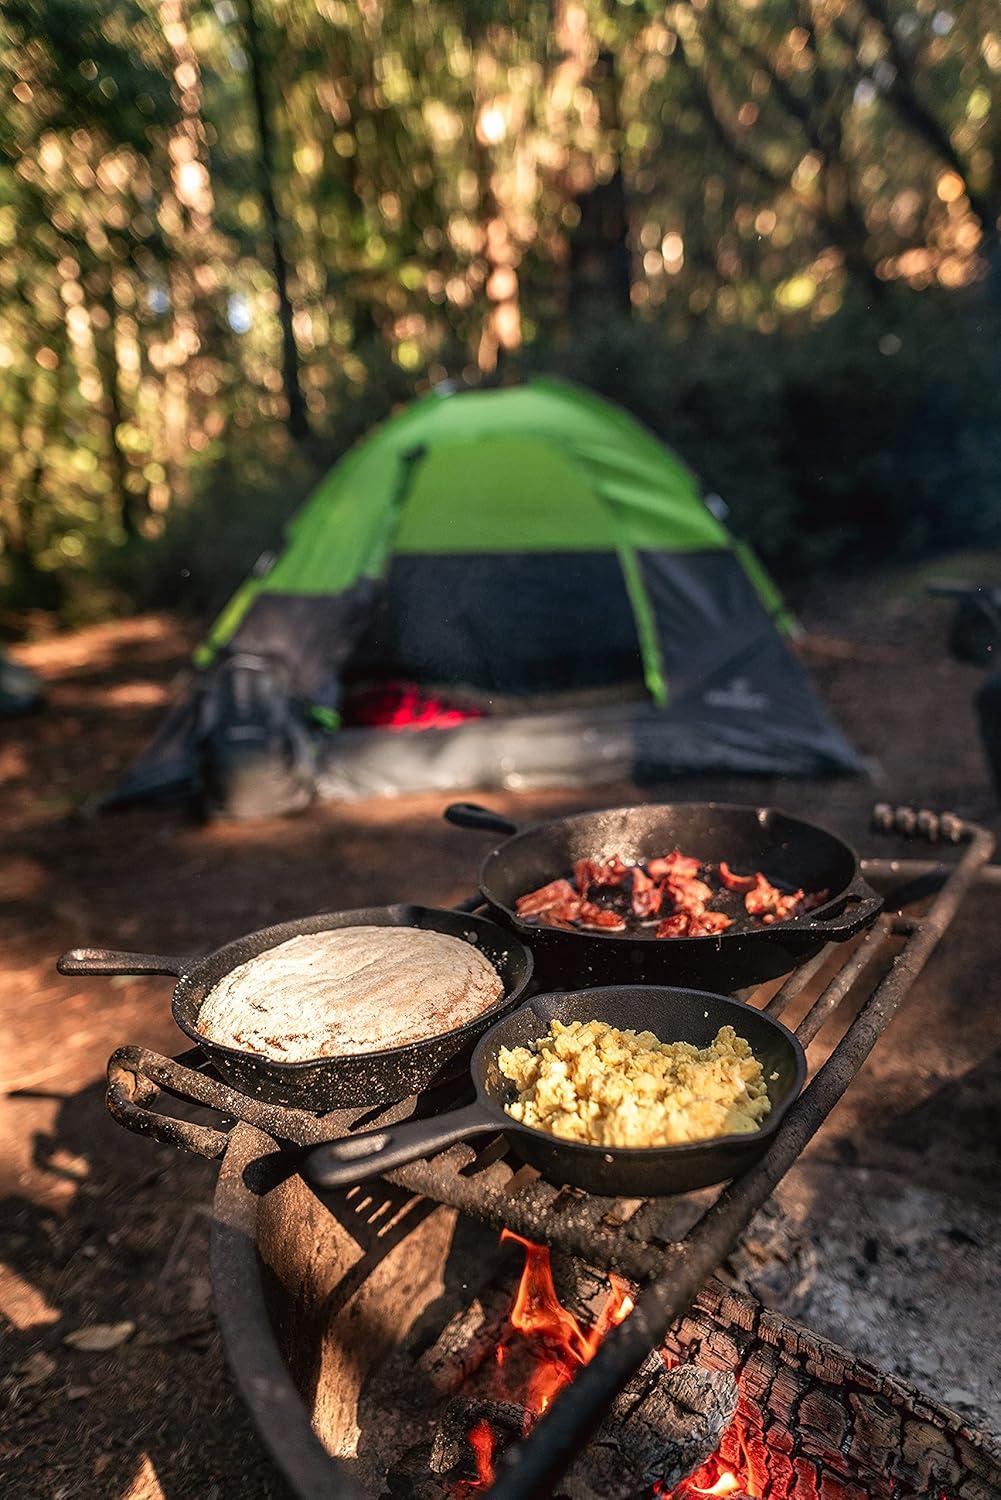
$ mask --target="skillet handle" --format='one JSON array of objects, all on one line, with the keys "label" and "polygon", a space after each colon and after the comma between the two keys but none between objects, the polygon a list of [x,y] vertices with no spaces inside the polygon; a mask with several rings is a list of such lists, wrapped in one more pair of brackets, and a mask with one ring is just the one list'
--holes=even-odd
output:
[{"label": "skillet handle", "polygon": [[518,833],[518,826],[501,814],[478,804],[459,802],[448,805],[444,811],[443,816],[449,823],[461,828],[510,836]]},{"label": "skillet handle", "polygon": [[214,1160],[222,1158],[228,1141],[228,1134],[224,1131],[157,1112],[148,1107],[163,1088],[180,1098],[195,1100],[206,1085],[211,1089],[212,1083],[174,1060],[165,1058],[142,1047],[126,1046],[116,1050],[108,1060],[106,1105],[113,1119],[125,1129],[163,1144]]},{"label": "skillet handle", "polygon": [[56,968],[59,973],[66,976],[87,975],[133,976],[144,975],[167,975],[180,978],[193,966],[195,960],[190,958],[133,953],[91,948],[76,948],[63,953],[57,961]]},{"label": "skillet handle", "polygon": [[343,1188],[403,1166],[420,1158],[433,1155],[458,1141],[498,1129],[496,1119],[477,1102],[464,1108],[436,1117],[353,1135],[322,1144],[309,1152],[302,1165],[302,1173],[314,1187],[325,1189]]},{"label": "skillet handle", "polygon": [[884,900],[872,888],[861,874],[857,875],[838,899],[836,910],[825,916],[812,913],[806,913],[787,922],[776,925],[773,929],[776,933],[799,931],[838,942],[846,941],[871,925],[883,908]]},{"label": "skillet handle", "polygon": [[[283,1143],[300,1146],[314,1142],[322,1133],[314,1115],[289,1108],[275,1107],[244,1094],[203,1071],[205,1061],[198,1049],[192,1049],[178,1058],[169,1058],[141,1046],[129,1045],[118,1048],[108,1060],[106,1104],[116,1122],[133,1133],[215,1160],[223,1155],[230,1125],[237,1120],[250,1124]],[[223,1130],[159,1112],[151,1107],[161,1093],[222,1115],[228,1127]]]}]

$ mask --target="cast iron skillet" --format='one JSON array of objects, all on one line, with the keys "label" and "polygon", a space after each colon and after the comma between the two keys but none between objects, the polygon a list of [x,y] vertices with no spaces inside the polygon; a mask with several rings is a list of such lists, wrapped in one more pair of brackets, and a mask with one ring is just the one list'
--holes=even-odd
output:
[{"label": "cast iron skillet", "polygon": [[[445,809],[444,818],[459,827],[512,835],[486,855],[479,873],[480,892],[491,913],[533,948],[537,981],[542,989],[635,982],[682,984],[704,989],[735,990],[775,978],[802,964],[829,941],[845,941],[873,923],[883,902],[861,876],[855,851],[828,831],[770,808],[711,803],[650,804],[582,814],[520,830],[503,816],[474,804],[456,803]],[[739,873],[762,870],[769,878],[793,889],[830,891],[828,902],[808,913],[768,927],[741,921],[718,935],[657,940],[636,935],[549,928],[522,920],[514,911],[517,898],[566,873],[580,857],[599,859],[616,854],[631,862],[667,853],[676,847],[711,864],[724,859]]]},{"label": "cast iron skillet", "polygon": [[[348,1137],[313,1148],[304,1161],[302,1172],[315,1187],[341,1188],[441,1150],[460,1139],[502,1130],[513,1151],[551,1181],[610,1196],[656,1196],[687,1192],[724,1181],[743,1171],[762,1155],[804,1082],[807,1061],[797,1037],[764,1012],[722,996],[680,988],[624,986],[538,996],[490,1028],[479,1040],[470,1064],[477,1100],[465,1108],[433,1118]],[[761,1062],[773,1108],[759,1131],[684,1145],[643,1148],[607,1148],[570,1142],[514,1121],[502,1108],[513,1095],[513,1086],[500,1072],[497,1059],[501,1048],[522,1045],[545,1033],[552,1018],[565,1023],[599,1019],[623,1029],[652,1030],[663,1041],[685,1040],[704,1047],[728,1023],[747,1040]]]},{"label": "cast iron skillet", "polygon": [[[177,977],[171,1008],[175,1022],[214,1065],[221,1077],[245,1094],[272,1103],[317,1111],[380,1104],[406,1098],[463,1070],[473,1044],[488,1026],[514,1006],[523,994],[533,974],[533,957],[525,946],[487,918],[406,903],[316,915],[258,930],[223,946],[203,958],[178,958],[78,948],[62,955],[56,964],[60,974],[115,975],[163,974]],[[504,985],[503,998],[480,1016],[451,1031],[404,1046],[361,1054],[299,1062],[280,1062],[225,1046],[203,1036],[195,1027],[200,1006],[208,991],[233,969],[294,936],[363,925],[425,928],[474,943],[499,973]]]}]

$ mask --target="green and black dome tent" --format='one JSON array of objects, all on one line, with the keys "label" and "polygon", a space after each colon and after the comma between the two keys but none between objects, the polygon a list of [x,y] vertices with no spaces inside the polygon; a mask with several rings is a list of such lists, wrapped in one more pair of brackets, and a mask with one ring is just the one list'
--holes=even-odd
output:
[{"label": "green and black dome tent", "polygon": [[[512,388],[426,395],[367,436],[320,483],[288,528],[284,549],[237,590],[196,655],[201,693],[238,660],[274,663],[315,748],[313,779],[321,795],[345,797],[428,788],[536,785],[701,771],[807,774],[860,770],[861,761],[825,713],[783,637],[790,624],[776,589],[746,546],[736,541],[702,501],[696,479],[680,460],[622,410],[578,388],[540,379]],[[198,716],[191,703],[178,707],[113,800],[143,796],[191,779],[197,767]],[[351,706],[357,685],[407,683],[465,709],[422,729],[352,725]]]}]

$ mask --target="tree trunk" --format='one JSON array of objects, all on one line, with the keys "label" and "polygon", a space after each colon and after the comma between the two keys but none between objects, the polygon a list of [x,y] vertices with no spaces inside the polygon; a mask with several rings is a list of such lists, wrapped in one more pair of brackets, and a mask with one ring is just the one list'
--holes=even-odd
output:
[{"label": "tree trunk", "polygon": [[878,277],[866,247],[868,233],[864,218],[853,196],[848,169],[841,156],[839,143],[838,150],[824,157],[821,172],[824,218],[831,236],[842,255],[845,268],[852,280],[866,289],[871,299],[881,297],[885,291],[884,283]]},{"label": "tree trunk", "polygon": [[288,288],[288,269],[283,242],[282,226],[274,188],[276,170],[273,138],[268,110],[259,24],[253,0],[243,0],[244,30],[259,148],[259,187],[272,250],[273,269],[279,305],[278,310],[282,339],[282,374],[288,410],[288,428],[296,442],[308,440],[311,435],[306,405],[300,379],[300,362],[293,324],[293,310]]},{"label": "tree trunk", "polygon": [[617,165],[608,182],[595,184],[576,197],[581,219],[570,237],[570,311],[575,312],[601,305],[629,317],[631,310],[631,260],[628,242],[628,214],[618,138],[620,129],[619,93],[614,54],[604,50],[599,53],[592,76],[594,91],[599,101],[602,125],[614,139]]},{"label": "tree trunk", "polygon": [[126,414],[122,406],[117,353],[115,343],[115,304],[111,290],[109,273],[100,303],[108,321],[105,327],[95,326],[95,352],[104,392],[104,408],[108,431],[108,447],[120,523],[125,534],[131,538],[139,534],[141,518],[148,514],[148,500],[145,492],[134,492],[129,488],[130,467],[119,436]]}]

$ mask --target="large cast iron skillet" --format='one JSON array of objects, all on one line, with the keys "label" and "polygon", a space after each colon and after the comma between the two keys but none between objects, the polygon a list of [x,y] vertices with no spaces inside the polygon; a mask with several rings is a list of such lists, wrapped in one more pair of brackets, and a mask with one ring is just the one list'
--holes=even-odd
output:
[{"label": "large cast iron skillet", "polygon": [[[806,1077],[806,1059],[797,1037],[764,1012],[725,997],[686,989],[626,986],[538,996],[490,1028],[479,1040],[470,1064],[477,1099],[468,1107],[433,1118],[346,1137],[314,1148],[305,1159],[303,1172],[317,1188],[341,1188],[441,1150],[460,1139],[501,1130],[514,1151],[549,1180],[603,1196],[647,1196],[683,1193],[724,1181],[743,1171],[763,1154]],[[759,1131],[683,1145],[642,1148],[610,1148],[574,1143],[516,1122],[503,1109],[514,1088],[497,1067],[500,1048],[523,1045],[547,1031],[552,1018],[562,1022],[602,1020],[623,1029],[652,1030],[662,1040],[707,1045],[722,1025],[731,1024],[749,1043],[761,1063],[773,1109]]]},{"label": "large cast iron skillet", "polygon": [[[202,958],[179,958],[78,948],[62,955],[56,966],[62,975],[174,975],[177,979],[171,1008],[176,1025],[202,1050],[224,1080],[246,1094],[272,1103],[318,1111],[381,1104],[409,1097],[462,1071],[475,1039],[519,1001],[533,974],[533,959],[528,949],[492,921],[465,913],[404,904],[315,915],[259,930],[232,942]],[[279,1062],[209,1040],[197,1030],[197,1015],[207,992],[231,970],[294,936],[363,925],[425,928],[474,943],[497,970],[505,986],[502,998],[482,1015],[446,1033],[405,1046],[353,1055],[300,1062]]]},{"label": "large cast iron skillet", "polygon": [[[775,978],[802,964],[828,942],[848,940],[875,921],[883,902],[861,876],[856,852],[828,831],[770,808],[710,803],[651,804],[582,814],[520,830],[503,816],[474,804],[456,803],[445,809],[445,819],[459,827],[510,835],[484,858],[479,874],[480,892],[491,913],[533,948],[538,984],[544,989],[637,982],[682,984],[705,989],[734,990]],[[668,853],[676,847],[711,864],[723,859],[739,872],[762,870],[768,878],[792,889],[829,890],[829,900],[811,912],[768,927],[743,921],[717,935],[656,940],[645,936],[548,928],[519,919],[514,908],[518,897],[567,872],[577,859],[621,856],[630,862]]]}]

